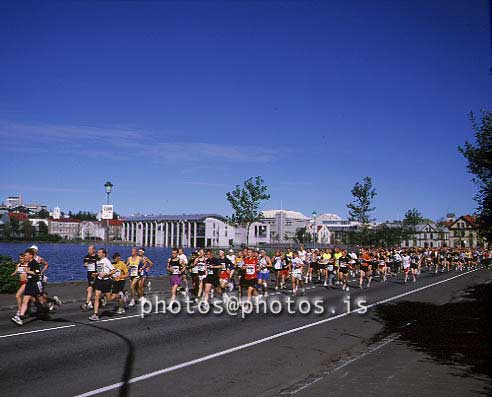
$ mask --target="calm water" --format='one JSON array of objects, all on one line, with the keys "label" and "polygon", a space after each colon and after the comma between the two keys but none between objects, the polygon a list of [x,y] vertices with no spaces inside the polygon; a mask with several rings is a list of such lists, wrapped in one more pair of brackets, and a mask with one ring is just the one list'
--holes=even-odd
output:
[{"label": "calm water", "polygon": [[[50,282],[57,282],[77,280],[86,280],[86,272],[83,266],[83,259],[87,252],[87,245],[79,244],[35,243],[39,248],[39,255],[43,257],[49,264],[49,268],[47,274]],[[171,248],[153,247],[146,247],[146,254],[154,263],[154,267],[152,268],[151,275],[161,275],[165,274],[165,264],[171,253]],[[9,256],[16,259],[19,253],[33,244],[27,242],[22,243],[0,243],[0,255]],[[123,259],[125,259],[130,256],[131,246],[124,246],[120,245],[114,246],[110,245],[108,248],[110,257],[116,252],[120,253]],[[191,254],[191,250],[184,250],[187,255]],[[104,248],[103,243],[99,246]]]}]

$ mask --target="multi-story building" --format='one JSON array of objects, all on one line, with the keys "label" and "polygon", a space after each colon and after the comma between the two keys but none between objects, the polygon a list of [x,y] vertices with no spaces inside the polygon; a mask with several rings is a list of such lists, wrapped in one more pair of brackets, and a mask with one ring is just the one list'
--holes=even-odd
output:
[{"label": "multi-story building", "polygon": [[57,220],[61,218],[61,209],[59,207],[55,207],[52,212],[51,215],[52,219],[53,219]]},{"label": "multi-story building", "polygon": [[270,226],[270,240],[274,243],[285,243],[292,242],[296,236],[297,230],[308,226],[310,219],[301,213],[296,211],[280,210],[267,210],[262,212],[263,216],[262,222]]},{"label": "multi-story building", "polygon": [[109,229],[109,240],[112,241],[121,241],[123,238],[123,233],[122,235],[123,227],[123,221],[118,219],[111,219],[113,220],[109,220],[108,231]]},{"label": "multi-story building", "polygon": [[340,244],[344,242],[349,231],[356,230],[360,225],[360,223],[353,221],[343,219],[339,216],[335,214],[330,214],[328,213],[317,216],[315,220],[313,219],[317,226],[324,226],[326,230],[330,232],[330,244]]},{"label": "multi-story building", "polygon": [[79,234],[79,238],[83,240],[105,240],[105,229],[101,222],[97,221],[82,221],[80,224]]},{"label": "multi-story building", "polygon": [[322,225],[316,224],[316,226],[314,222],[307,225],[306,232],[312,237],[312,241],[316,241],[317,244],[322,245],[328,245],[332,243],[332,234],[326,225]]},{"label": "multi-story building", "polygon": [[13,208],[17,207],[22,206],[22,196],[20,195],[18,196],[10,196],[5,199],[4,203],[7,208]]},{"label": "multi-story building", "polygon": [[80,224],[79,234],[79,238],[85,240],[106,240],[106,235],[108,229],[109,231],[109,241],[122,241],[122,233],[123,221],[119,220],[103,220],[101,221],[82,221]]},{"label": "multi-story building", "polygon": [[[207,247],[226,247],[236,245],[245,244],[246,232],[229,224],[224,216],[213,214],[195,214],[193,215],[156,215],[123,217],[122,222],[122,240],[138,245],[147,246],[182,247],[188,248]],[[269,226],[263,223],[252,224],[249,232],[250,244],[269,242]]]},{"label": "multi-story building", "polygon": [[64,239],[75,239],[79,238],[80,234],[80,227],[81,221],[77,219],[65,218],[55,219],[51,218],[49,221],[49,234],[53,234],[61,236]]},{"label": "multi-story building", "polygon": [[460,217],[455,220],[448,223],[447,227],[449,230],[449,244],[451,247],[466,248],[473,248],[477,246],[479,242],[478,230],[476,218],[470,215],[465,215]]},{"label": "multi-story building", "polygon": [[26,204],[24,206],[29,213],[30,214],[37,214],[42,211],[47,211],[47,207],[46,205],[36,204]]},{"label": "multi-story building", "polygon": [[441,227],[434,223],[429,222],[429,223],[420,224],[416,226],[415,231],[411,237],[407,240],[402,243],[402,247],[434,248],[441,248],[449,246],[449,231],[447,227],[443,226]]}]

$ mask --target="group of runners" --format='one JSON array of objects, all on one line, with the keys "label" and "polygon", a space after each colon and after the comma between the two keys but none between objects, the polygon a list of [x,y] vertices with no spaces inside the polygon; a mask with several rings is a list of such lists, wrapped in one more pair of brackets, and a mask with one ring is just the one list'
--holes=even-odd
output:
[{"label": "group of runners", "polygon": [[[369,288],[374,278],[383,283],[389,278],[402,275],[404,283],[415,281],[422,270],[435,272],[463,271],[482,265],[490,268],[491,262],[490,252],[486,249],[465,249],[445,248],[435,249],[399,248],[392,249],[380,248],[349,250],[340,248],[306,249],[302,245],[297,249],[277,250],[270,256],[266,250],[247,248],[236,251],[219,250],[217,255],[211,250],[200,249],[187,256],[183,249],[173,249],[171,257],[167,259],[166,269],[169,276],[171,303],[181,295],[199,301],[219,297],[225,301],[235,289],[239,298],[248,301],[268,296],[270,290],[283,291],[295,295],[304,294],[306,284],[318,283],[327,288],[349,291],[350,285],[362,288]],[[146,256],[143,248],[132,248],[130,257],[124,260],[119,253],[113,253],[111,262],[105,249],[89,246],[83,264],[87,273],[87,290],[85,303],[80,306],[83,311],[92,311],[89,320],[98,322],[100,309],[110,302],[115,302],[117,314],[124,314],[127,309],[146,299],[145,292],[150,292],[151,285],[149,274],[155,263]],[[48,263],[37,254],[37,247],[33,246],[24,252],[14,274],[19,276],[21,285],[16,295],[19,310],[11,320],[20,325],[31,303],[51,309],[62,304],[57,297],[49,298],[43,287],[44,274],[48,268]]]},{"label": "group of runners", "polygon": [[40,315],[44,315],[55,309],[55,306],[61,307],[62,303],[56,295],[51,298],[45,290],[45,285],[47,278],[45,274],[49,267],[48,263],[45,259],[38,255],[38,247],[33,245],[19,255],[19,260],[14,271],[11,276],[19,278],[19,287],[15,295],[17,306],[17,313],[12,317],[12,321],[19,325],[23,325],[23,317],[27,315],[31,310],[32,305],[36,306],[36,314]]}]

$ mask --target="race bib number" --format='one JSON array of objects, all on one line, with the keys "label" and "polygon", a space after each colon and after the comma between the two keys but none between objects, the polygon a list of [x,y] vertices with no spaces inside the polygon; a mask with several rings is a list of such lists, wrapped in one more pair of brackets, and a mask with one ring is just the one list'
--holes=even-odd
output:
[{"label": "race bib number", "polygon": [[179,267],[177,266],[173,266],[172,269],[172,274],[175,275],[179,275],[180,271]]},{"label": "race bib number", "polygon": [[246,274],[249,275],[254,275],[256,271],[255,267],[253,266],[250,266],[246,267]]},{"label": "race bib number", "polygon": [[119,278],[121,276],[121,272],[120,270],[116,270],[116,271],[113,276],[115,278]]},{"label": "race bib number", "polygon": [[282,269],[282,265],[281,262],[276,262],[274,266],[274,267],[276,270],[280,270]]},{"label": "race bib number", "polygon": [[192,269],[192,273],[196,274],[197,272],[198,274],[198,266],[194,266]]},{"label": "race bib number", "polygon": [[333,272],[334,266],[330,264],[330,265],[327,266],[327,270],[331,272],[332,270]]},{"label": "race bib number", "polygon": [[93,272],[97,269],[96,268],[94,263],[88,263],[87,266],[87,271],[89,272]]},{"label": "race bib number", "polygon": [[132,277],[136,277],[138,274],[138,269],[135,267],[131,267],[130,270],[130,274]]}]

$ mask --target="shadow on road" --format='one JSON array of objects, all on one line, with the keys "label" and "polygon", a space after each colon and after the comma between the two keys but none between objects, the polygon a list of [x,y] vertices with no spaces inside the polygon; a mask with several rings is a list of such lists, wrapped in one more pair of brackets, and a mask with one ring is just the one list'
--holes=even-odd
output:
[{"label": "shadow on road", "polygon": [[[454,367],[465,377],[485,375],[492,379],[492,318],[491,314],[492,300],[492,284],[483,284],[469,288],[459,300],[442,305],[418,302],[400,302],[393,304],[379,306],[375,311],[377,316],[384,326],[384,330],[375,339],[388,334],[397,333],[401,335],[400,339],[419,351],[426,353],[436,362]],[[412,326],[400,328],[410,322]],[[488,388],[487,393],[492,393],[492,388]]]},{"label": "shadow on road", "polygon": [[135,348],[133,343],[130,339],[123,335],[113,330],[106,328],[98,326],[97,323],[88,323],[70,320],[68,320],[61,318],[54,319],[49,319],[50,322],[76,324],[97,329],[97,330],[111,334],[121,339],[126,344],[127,348],[127,354],[124,366],[122,378],[121,382],[123,383],[119,390],[119,397],[128,397],[130,388],[129,381],[131,377],[132,370],[135,357]]}]

